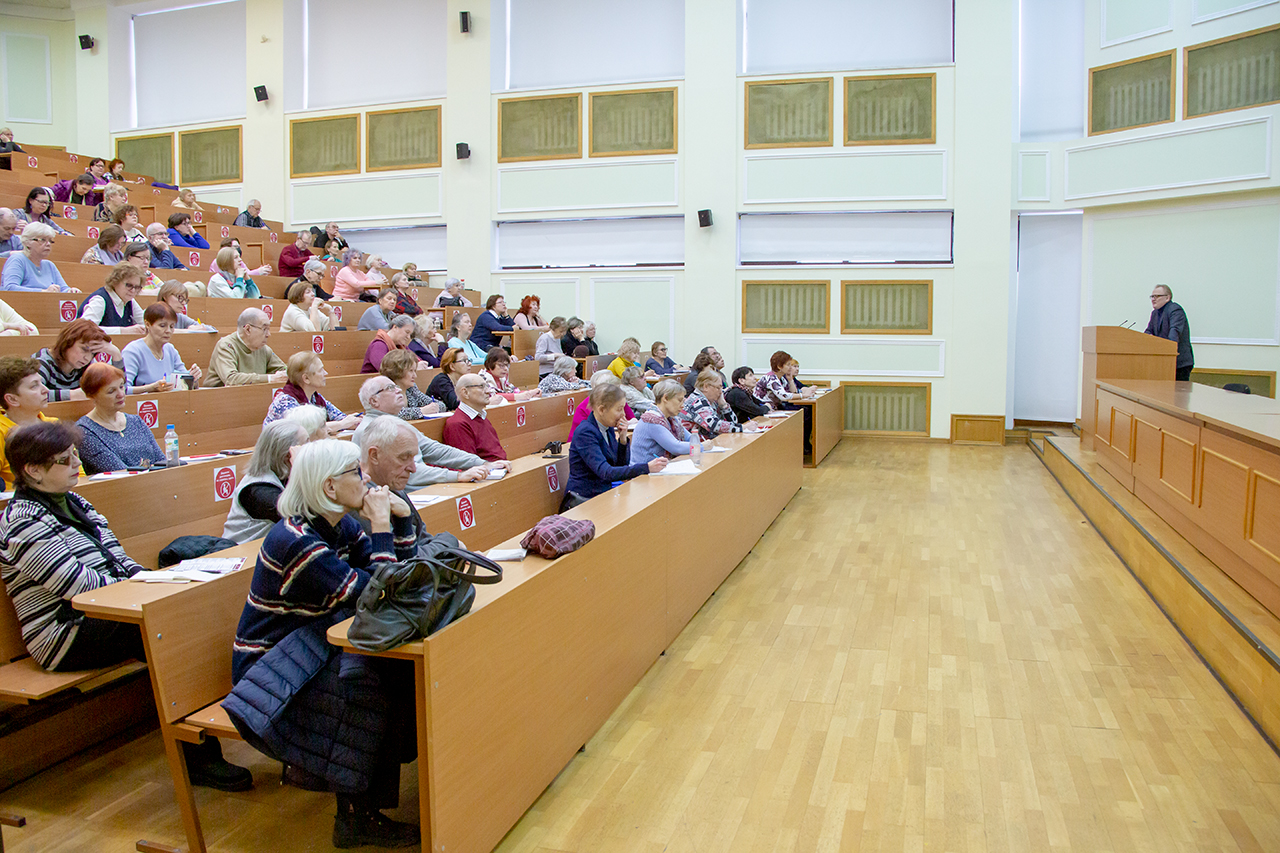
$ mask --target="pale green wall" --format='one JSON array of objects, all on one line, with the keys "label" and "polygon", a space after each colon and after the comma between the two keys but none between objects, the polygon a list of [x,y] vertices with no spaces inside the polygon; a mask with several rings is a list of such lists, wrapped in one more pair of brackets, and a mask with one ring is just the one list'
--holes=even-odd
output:
[{"label": "pale green wall", "polygon": [[0,115],[0,124],[11,127],[19,144],[26,142],[38,145],[73,146],[77,137],[76,54],[80,52],[75,39],[75,24],[71,21],[52,21],[21,17],[0,15],[0,33],[6,32],[44,36],[49,39],[50,81],[52,92],[52,124],[7,122]]}]

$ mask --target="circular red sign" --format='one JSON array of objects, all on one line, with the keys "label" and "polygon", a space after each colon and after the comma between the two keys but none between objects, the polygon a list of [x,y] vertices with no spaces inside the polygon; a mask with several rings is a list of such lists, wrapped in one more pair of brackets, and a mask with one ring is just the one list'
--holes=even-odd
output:
[{"label": "circular red sign", "polygon": [[474,513],[471,500],[468,496],[464,496],[458,499],[458,511],[460,526],[464,529],[468,529],[474,525]]},{"label": "circular red sign", "polygon": [[575,410],[575,403],[573,398],[569,397],[567,400],[567,409],[568,413],[571,418],[574,414]]},{"label": "circular red sign", "polygon": [[324,353],[324,340],[322,335],[315,335],[313,338],[313,351],[316,353]]},{"label": "circular red sign", "polygon": [[229,237],[230,235],[229,227],[225,226],[222,226],[221,231],[221,236],[224,238]]},{"label": "circular red sign", "polygon": [[215,474],[215,492],[220,499],[226,499],[230,498],[234,491],[236,483],[235,468],[228,467],[219,469]]},{"label": "circular red sign", "polygon": [[190,253],[189,262],[192,267],[200,267],[200,257],[198,253],[194,251]]},{"label": "circular red sign", "polygon": [[155,400],[148,400],[139,402],[138,407],[138,417],[150,428],[155,428],[158,424],[158,406]]},{"label": "circular red sign", "polygon": [[203,219],[202,212],[200,211],[195,211],[193,214],[193,218],[196,223],[202,223]]},{"label": "circular red sign", "polygon": [[273,320],[273,306],[269,303],[261,306],[262,311],[267,315],[269,320]]},{"label": "circular red sign", "polygon": [[524,406],[519,406],[516,411],[516,423],[518,427],[524,427],[526,423],[526,410]]},{"label": "circular red sign", "polygon": [[278,235],[274,232],[270,232],[270,242],[274,243],[278,243]]},{"label": "circular red sign", "polygon": [[99,229],[95,226],[90,226],[87,230],[87,236],[92,239],[97,239],[100,235]]},{"label": "circular red sign", "polygon": [[61,319],[65,322],[69,322],[75,319],[77,307],[75,301],[65,300],[59,302],[59,307]]},{"label": "circular red sign", "polygon": [[547,477],[550,491],[554,492],[559,489],[558,476],[558,472],[556,467],[553,465],[548,467],[547,472]]}]

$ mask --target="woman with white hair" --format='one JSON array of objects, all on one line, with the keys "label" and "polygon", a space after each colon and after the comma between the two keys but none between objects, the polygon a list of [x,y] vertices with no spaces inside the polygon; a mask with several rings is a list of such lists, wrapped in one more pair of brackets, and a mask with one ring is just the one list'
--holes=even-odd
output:
[{"label": "woman with white hair", "polygon": [[445,280],[444,288],[436,297],[431,307],[435,308],[452,307],[473,307],[473,305],[462,293],[463,282],[457,278],[452,277]]},{"label": "woman with white hair", "polygon": [[[247,600],[233,642],[233,692],[223,703],[238,729],[254,747],[286,765],[286,775],[305,787],[333,790],[338,800],[332,841],[339,849],[369,844],[392,847],[418,843],[418,826],[389,819],[380,810],[398,805],[400,762],[414,758],[415,715],[412,668],[400,661],[346,654],[325,642],[327,628],[353,613],[357,600],[377,568],[410,557],[415,540],[410,507],[384,487],[369,486],[360,466],[359,449],[350,441],[324,440],[303,445],[294,452],[289,478],[277,505],[282,519],[270,529],[258,555]],[[328,735],[315,724],[321,706],[341,718]],[[368,519],[371,533],[367,535],[352,513]],[[340,763],[329,759],[335,750],[344,755]],[[317,647],[322,654],[298,654]]]},{"label": "woman with white hair", "polygon": [[21,235],[23,250],[9,255],[0,274],[0,289],[35,292],[45,291],[58,292],[80,292],[68,286],[55,265],[48,258],[57,234],[50,226],[33,221],[25,227]]},{"label": "woman with white hair", "polygon": [[360,414],[347,415],[326,400],[319,392],[326,384],[328,374],[319,355],[311,351],[301,351],[293,354],[287,362],[287,383],[276,391],[264,420],[264,425],[283,418],[292,408],[311,405],[325,412],[330,436],[347,429],[354,429],[359,423]]},{"label": "woman with white hair", "polygon": [[692,436],[680,421],[679,416],[686,396],[682,384],[668,378],[659,382],[653,391],[655,406],[642,414],[634,430],[630,445],[630,464],[646,463],[651,459],[661,457],[667,458],[689,454]]},{"label": "woman with white hair", "polygon": [[381,286],[385,286],[388,282],[386,275],[381,270],[389,265],[377,254],[369,254],[366,259],[366,276],[372,281],[377,281]]},{"label": "woman with white hair", "polygon": [[231,506],[224,526],[223,537],[241,544],[263,537],[280,518],[277,504],[289,477],[291,462],[291,448],[308,443],[309,437],[307,430],[296,422],[282,419],[265,426],[258,437],[247,471],[238,484],[231,498]]},{"label": "woman with white hair", "polygon": [[[602,385],[611,385],[618,386],[621,391],[621,380],[607,369],[602,369],[593,374],[590,379],[591,394],[586,396],[578,405],[571,421],[570,438],[581,423],[586,420],[592,410],[592,401],[595,397],[594,391]],[[625,392],[623,393],[625,421],[635,420],[636,414],[625,402]]]},{"label": "woman with white hair", "polygon": [[624,369],[621,378],[621,384],[625,393],[628,405],[636,412],[642,414],[656,408],[655,394],[648,386],[643,369],[637,364],[632,364]]},{"label": "woman with white hair", "polygon": [[169,202],[172,207],[189,210],[203,211],[203,208],[198,203],[194,191],[189,188],[180,188],[177,193],[177,198]]},{"label": "woman with white hair", "polygon": [[111,222],[114,215],[122,211],[128,203],[128,192],[126,188],[118,184],[107,184],[103,190],[103,200],[95,207],[94,220],[100,222]]},{"label": "woman with white hair", "polygon": [[318,407],[310,405],[304,405],[291,408],[281,420],[297,424],[303,429],[310,441],[320,440],[328,437],[328,424],[326,412]]},{"label": "woman with white hair", "polygon": [[538,387],[543,396],[570,391],[582,390],[590,387],[589,383],[577,378],[577,361],[570,356],[560,355],[553,364],[551,372],[541,380]]}]

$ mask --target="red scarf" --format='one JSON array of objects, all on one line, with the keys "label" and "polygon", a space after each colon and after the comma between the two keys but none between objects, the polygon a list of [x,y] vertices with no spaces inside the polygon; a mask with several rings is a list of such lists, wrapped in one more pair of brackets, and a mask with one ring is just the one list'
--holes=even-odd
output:
[{"label": "red scarf", "polygon": [[313,394],[310,400],[307,399],[303,390],[298,386],[292,383],[287,383],[275,393],[283,394],[292,398],[302,405],[315,405],[327,411],[327,403],[323,397],[317,392]]}]

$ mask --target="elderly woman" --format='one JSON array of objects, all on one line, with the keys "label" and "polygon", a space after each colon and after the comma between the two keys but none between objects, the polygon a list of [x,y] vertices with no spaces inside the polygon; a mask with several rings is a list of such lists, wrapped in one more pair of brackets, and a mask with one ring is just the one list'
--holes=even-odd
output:
[{"label": "elderly woman", "polygon": [[386,275],[381,271],[390,265],[379,255],[375,254],[371,254],[366,257],[365,263],[366,269],[366,274],[369,279],[378,281],[381,286],[386,286],[388,282]]},{"label": "elderly woman", "polygon": [[63,326],[52,348],[43,348],[33,356],[40,365],[41,377],[48,391],[50,402],[88,399],[81,387],[81,379],[86,369],[98,354],[104,353],[110,356],[111,364],[122,367],[122,354],[111,342],[111,338],[96,324],[86,318],[79,318]]},{"label": "elderly woman", "polygon": [[326,412],[327,430],[331,436],[347,429],[354,429],[360,422],[360,414],[347,415],[327,401],[319,392],[326,384],[327,373],[319,356],[311,350],[293,353],[287,364],[287,382],[274,395],[263,422],[268,424],[282,418],[294,407],[309,405],[315,406]]},{"label": "elderly woman", "polygon": [[687,397],[680,412],[680,419],[685,428],[706,440],[714,439],[718,434],[741,432],[742,428],[732,409],[723,398],[723,390],[719,375],[713,368],[706,368],[697,376],[694,392]]},{"label": "elderly woman", "polygon": [[511,361],[510,355],[503,348],[495,346],[490,349],[484,361],[484,367],[479,374],[492,395],[500,397],[509,402],[523,402],[541,396],[541,392],[537,389],[522,391],[509,380]]},{"label": "elderly woman", "polygon": [[[577,406],[571,419],[570,436],[574,433],[580,424],[584,422],[591,411],[591,396],[587,395]],[[602,385],[609,384],[621,387],[621,381],[608,370],[600,370],[591,376],[590,385],[592,390]],[[625,420],[630,421],[636,417],[634,410],[624,403]]]},{"label": "elderly woman", "polygon": [[128,393],[155,393],[185,387],[179,385],[177,377],[188,374],[192,377],[192,387],[199,387],[203,375],[199,366],[193,363],[188,371],[177,350],[170,341],[177,323],[177,314],[164,302],[155,302],[147,307],[142,316],[146,335],[125,345],[122,352]]},{"label": "elderly woman", "polygon": [[39,334],[38,328],[23,317],[4,301],[0,300],[0,336],[33,335]]},{"label": "elderly woman", "polygon": [[390,286],[396,290],[396,300],[394,308],[395,313],[408,315],[415,318],[423,313],[421,308],[415,300],[412,294],[413,284],[406,273],[402,271],[394,274],[391,279]]},{"label": "elderly woman", "polygon": [[552,372],[553,366],[559,358],[564,355],[561,347],[560,340],[567,331],[567,321],[564,317],[558,316],[552,319],[547,330],[537,339],[535,349],[535,359],[538,363],[540,378],[545,377]]},{"label": "elderly woman", "polygon": [[86,173],[70,179],[64,179],[55,183],[51,188],[54,199],[59,202],[92,206],[97,205],[101,200],[99,193],[94,191],[95,180],[93,175]]},{"label": "elderly woman", "polygon": [[106,225],[100,229],[96,244],[89,247],[80,259],[80,263],[87,264],[99,264],[111,266],[123,260],[123,250],[128,241],[122,228],[115,225]]},{"label": "elderly woman", "polygon": [[585,340],[584,322],[580,318],[572,317],[567,322],[565,334],[561,338],[561,346],[563,354],[572,356],[579,345],[583,345]]},{"label": "elderly woman", "polygon": [[5,261],[0,278],[0,289],[26,291],[79,292],[68,286],[53,262],[48,260],[56,234],[52,228],[44,224],[32,222],[21,233],[23,251],[11,253]]},{"label": "elderly woman", "polygon": [[305,263],[301,275],[290,284],[305,282],[310,285],[316,297],[326,301],[332,298],[332,294],[324,290],[321,286],[326,270],[326,265],[320,260],[313,258]]},{"label": "elderly woman", "polygon": [[301,427],[308,437],[309,442],[329,438],[327,415],[325,410],[313,405],[302,405],[291,409],[281,420],[273,423],[288,422],[293,423]]},{"label": "elderly woman", "polygon": [[646,372],[639,362],[640,350],[639,342],[634,338],[625,338],[618,348],[616,358],[609,364],[608,369],[621,379],[625,370],[629,367],[634,366],[640,369],[642,375],[657,376],[651,372]]},{"label": "elderly woman", "polygon": [[482,363],[487,356],[487,350],[482,348],[471,340],[473,325],[471,317],[465,312],[459,311],[454,313],[450,325],[448,347],[463,350],[473,364]]},{"label": "elderly woman", "polygon": [[172,207],[189,210],[203,211],[203,209],[197,202],[194,191],[188,188],[182,188],[178,190],[176,198],[169,203]]},{"label": "elderly woman", "polygon": [[286,297],[290,303],[282,316],[280,328],[282,332],[323,332],[333,329],[332,310],[326,302],[317,298],[313,287],[308,281],[294,281],[286,291]]},{"label": "elderly woman", "polygon": [[624,370],[620,380],[629,406],[637,413],[642,414],[655,408],[655,393],[648,386],[644,373],[638,365],[632,364]]},{"label": "elderly woman", "polygon": [[545,322],[539,313],[540,307],[540,297],[536,295],[527,295],[522,298],[519,309],[514,318],[514,327],[518,329],[535,330],[545,332],[550,329],[550,325]]},{"label": "elderly woman", "polygon": [[754,372],[750,366],[741,366],[732,371],[732,385],[725,393],[725,398],[735,413],[739,422],[745,424],[752,419],[767,414],[773,407],[769,404],[760,402],[754,398],[753,392],[757,382]]},{"label": "elderly woman", "polygon": [[49,226],[59,235],[72,235],[58,224],[50,214],[53,201],[49,190],[43,187],[35,187],[29,191],[23,207],[14,212],[18,219],[27,223],[39,223]]},{"label": "elderly woman", "polygon": [[210,244],[195,229],[191,222],[191,215],[184,212],[175,212],[168,217],[168,237],[173,246],[185,248],[210,249]]},{"label": "elderly woman", "polygon": [[198,320],[191,317],[186,313],[190,298],[185,285],[175,280],[171,280],[162,284],[156,294],[156,304],[166,304],[175,314],[177,318],[175,328],[179,331],[186,331],[217,332],[216,328],[202,323]]},{"label": "elderly woman", "polygon": [[368,290],[379,290],[385,283],[385,277],[372,278],[358,267],[364,256],[356,249],[347,249],[343,255],[343,265],[337,274],[333,291],[333,298],[341,300],[357,300]]},{"label": "elderly woman", "polygon": [[112,333],[140,333],[145,331],[142,322],[143,310],[135,298],[142,288],[142,271],[133,264],[123,261],[114,265],[108,274],[103,287],[94,292],[81,303],[77,312],[80,317],[91,321]]},{"label": "elderly woman", "polygon": [[621,387],[614,383],[603,383],[590,391],[591,411],[584,420],[581,432],[573,433],[569,456],[570,471],[561,512],[611,489],[614,482],[632,479],[647,473],[656,473],[667,467],[666,457],[656,457],[644,463],[630,464],[626,429],[619,426],[624,420],[625,397]]},{"label": "elderly woman", "polygon": [[86,473],[91,474],[135,468],[146,468],[165,461],[165,455],[151,431],[139,416],[125,412],[126,389],[124,372],[111,365],[95,362],[85,370],[81,380],[81,387],[87,398],[94,402],[94,408],[76,422],[85,431],[81,454]]},{"label": "elderly woman", "polygon": [[435,308],[450,307],[473,307],[472,303],[462,293],[463,283],[460,279],[452,277],[446,280],[442,291],[438,293],[431,307]]},{"label": "elderly woman", "polygon": [[433,368],[439,368],[439,353],[445,344],[445,339],[439,330],[439,319],[437,315],[424,313],[414,317],[414,330],[413,339],[407,348],[421,360]]},{"label": "elderly woman", "polygon": [[139,226],[139,217],[137,209],[131,204],[127,204],[112,214],[110,222],[118,226],[124,231],[126,238],[130,241],[146,242],[147,238],[146,234]]},{"label": "elderly woman", "polygon": [[117,184],[107,184],[102,191],[102,201],[96,207],[94,213],[94,220],[100,222],[112,222],[115,215],[123,212],[128,203],[128,192],[126,188]]},{"label": "elderly woman", "polygon": [[215,260],[218,270],[210,278],[208,284],[208,296],[220,298],[259,298],[261,294],[257,286],[251,279],[249,269],[235,248],[228,246],[219,249]]},{"label": "elderly woman", "polygon": [[799,371],[799,362],[784,351],[777,351],[770,358],[770,372],[761,377],[756,384],[753,395],[759,402],[768,404],[778,410],[791,410],[800,408],[790,401],[799,395],[808,398],[814,396],[815,390],[806,386],[796,378]]},{"label": "elderly woman", "polygon": [[141,294],[153,295],[157,292],[162,283],[151,270],[150,263],[152,255],[149,243],[145,242],[134,242],[126,244],[123,253],[125,262],[131,264],[139,270],[141,277],[142,285]]},{"label": "elderly woman", "polygon": [[379,372],[394,382],[405,393],[406,403],[399,413],[399,417],[408,420],[419,419],[427,415],[446,411],[445,405],[423,393],[417,386],[417,375],[420,363],[411,350],[397,350],[389,353],[383,358]]},{"label": "elderly woman", "polygon": [[441,401],[449,411],[455,411],[459,405],[455,387],[456,380],[470,372],[471,363],[466,353],[459,349],[450,347],[442,354],[440,362],[440,372],[431,381],[426,392],[431,398]]},{"label": "elderly woman", "polygon": [[112,180],[124,180],[125,163],[122,159],[114,158],[107,163],[106,168],[106,174]]},{"label": "elderly woman", "polygon": [[95,186],[102,187],[106,186],[110,180],[107,173],[107,166],[105,158],[95,157],[89,161],[87,172],[94,177]]},{"label": "elderly woman", "polygon": [[412,318],[401,315],[393,318],[386,330],[377,330],[367,349],[364,361],[360,373],[377,373],[386,354],[392,351],[407,348],[413,336],[414,322]]},{"label": "elderly woman", "polygon": [[224,526],[223,537],[241,544],[263,537],[280,518],[277,503],[289,478],[291,449],[307,443],[309,439],[306,429],[292,420],[283,419],[266,425],[260,433],[247,469],[232,494],[230,508]]},{"label": "elderly woman", "polygon": [[[272,527],[261,548],[233,646],[232,677],[236,685],[223,705],[251,745],[285,764],[313,788],[334,790],[338,800],[332,841],[339,849],[363,845],[408,846],[419,841],[418,826],[387,819],[379,810],[398,804],[399,763],[414,758],[415,711],[412,669],[403,662],[347,654],[325,643],[325,631],[351,612],[374,570],[411,555],[415,537],[411,507],[385,487],[369,486],[361,470],[358,448],[351,442],[324,440],[298,447],[278,508],[283,519]],[[297,652],[311,647],[324,650],[321,655],[307,655],[296,688],[281,690],[281,672],[296,669]],[[320,708],[339,717],[333,730],[343,742],[327,747],[315,722]],[[256,698],[265,689],[278,707],[268,716]],[[371,532],[366,534],[355,516],[366,518]],[[345,757],[340,763],[330,760],[335,749]]]},{"label": "elderly woman", "polygon": [[577,361],[570,356],[559,355],[553,365],[552,370],[540,381],[538,389],[543,397],[554,394],[585,389],[590,387],[590,383],[577,378]]},{"label": "elderly woman", "polygon": [[664,342],[659,341],[652,344],[650,352],[650,357],[645,364],[645,369],[659,375],[668,375],[679,370],[683,370],[682,366],[673,361],[669,356],[667,347]]},{"label": "elderly woman", "polygon": [[630,453],[630,464],[646,463],[651,459],[661,457],[667,458],[689,454],[692,436],[678,419],[686,396],[682,385],[674,380],[661,380],[653,391],[655,405],[642,414],[633,432]]},{"label": "elderly woman", "polygon": [[391,321],[395,318],[396,290],[391,287],[384,287],[378,294],[376,303],[365,310],[357,325],[357,330],[368,331],[388,330]]}]

